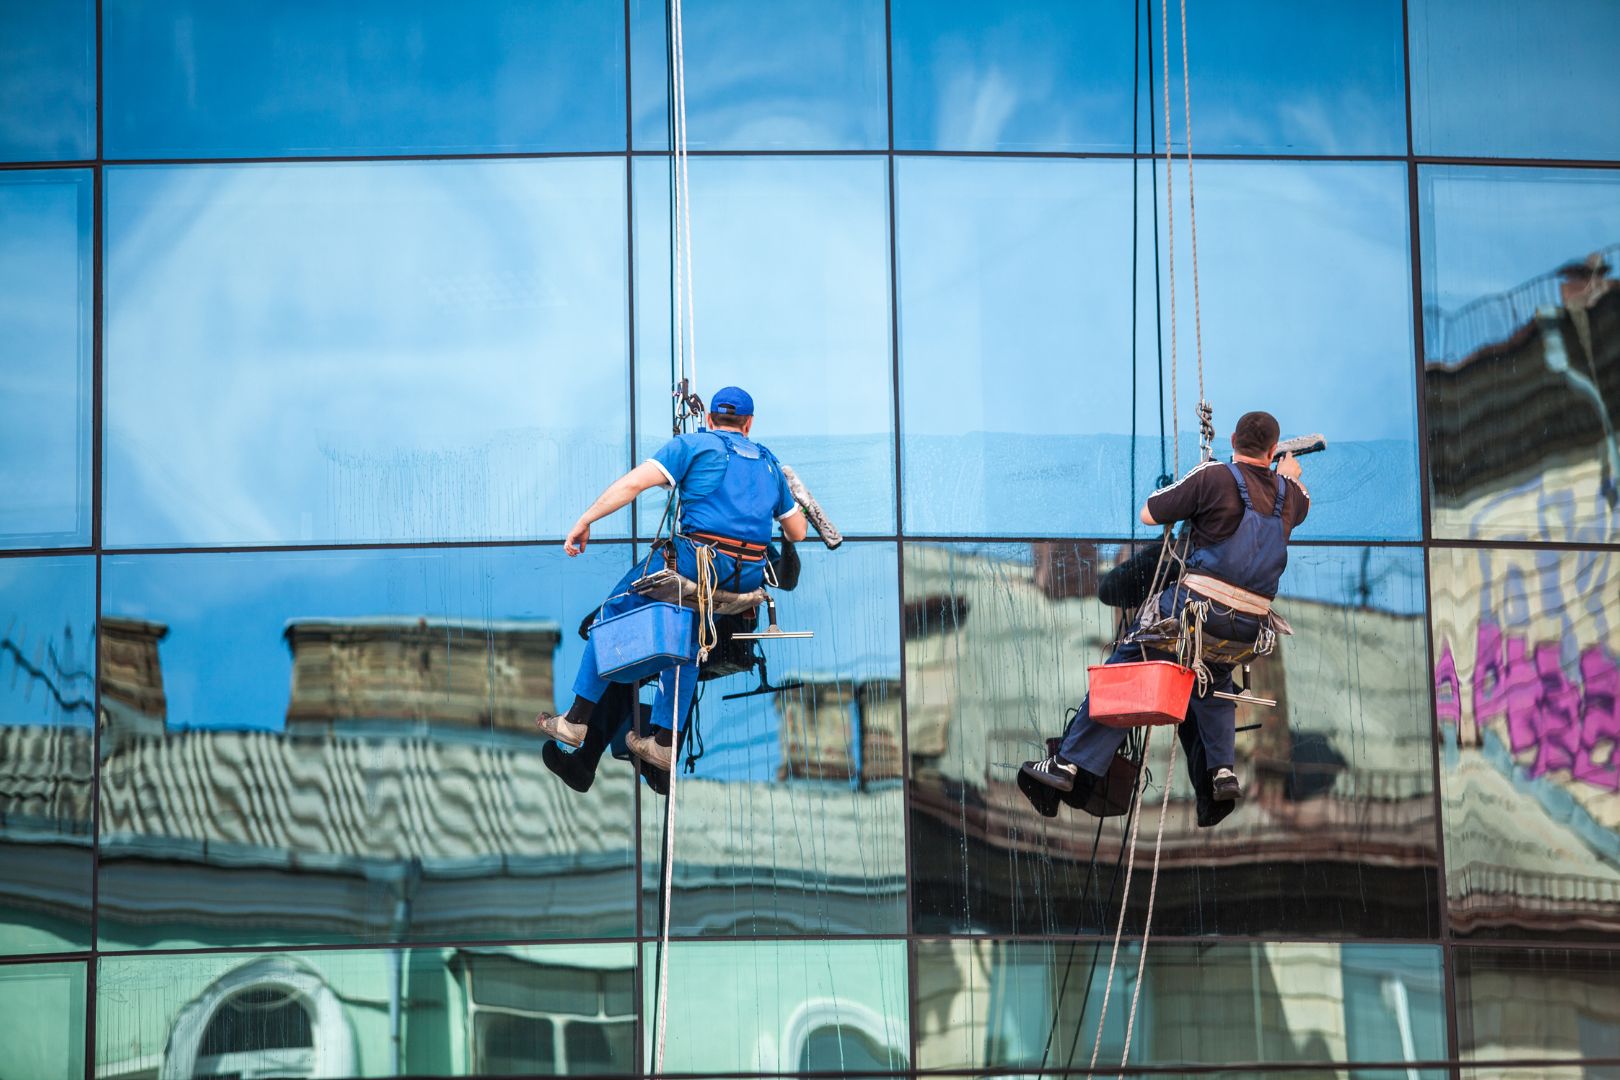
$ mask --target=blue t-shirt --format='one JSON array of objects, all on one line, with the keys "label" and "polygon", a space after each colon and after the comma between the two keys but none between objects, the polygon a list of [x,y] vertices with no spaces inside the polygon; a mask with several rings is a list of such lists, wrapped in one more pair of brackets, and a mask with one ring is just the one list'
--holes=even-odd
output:
[{"label": "blue t-shirt", "polygon": [[[679,489],[683,498],[689,501],[699,500],[713,492],[720,484],[727,468],[727,451],[720,437],[711,432],[703,431],[676,436],[664,445],[651,459]],[[799,509],[789,490],[785,479],[777,470],[778,492],[772,514],[778,521]],[[741,436],[734,435],[738,440],[749,442]]]}]

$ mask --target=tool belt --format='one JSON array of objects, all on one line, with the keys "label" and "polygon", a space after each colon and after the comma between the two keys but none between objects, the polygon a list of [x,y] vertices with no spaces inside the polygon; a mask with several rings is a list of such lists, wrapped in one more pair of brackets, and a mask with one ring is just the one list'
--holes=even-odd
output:
[{"label": "tool belt", "polygon": [[717,552],[743,563],[757,563],[765,560],[767,548],[766,544],[743,541],[709,533],[693,531],[683,534],[690,540],[712,547]]},{"label": "tool belt", "polygon": [[1232,585],[1211,576],[1189,572],[1183,577],[1182,585],[1201,596],[1239,612],[1261,617],[1271,614],[1271,600],[1263,595]]}]

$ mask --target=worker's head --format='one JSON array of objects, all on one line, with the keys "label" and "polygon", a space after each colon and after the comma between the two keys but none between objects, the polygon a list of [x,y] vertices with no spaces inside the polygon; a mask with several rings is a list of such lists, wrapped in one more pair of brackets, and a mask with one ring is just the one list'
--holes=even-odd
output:
[{"label": "worker's head", "polygon": [[1240,417],[1231,436],[1231,444],[1235,454],[1268,461],[1275,449],[1280,435],[1280,423],[1270,414],[1263,411],[1251,411]]},{"label": "worker's head", "polygon": [[746,435],[750,431],[753,420],[754,406],[751,396],[739,387],[729,386],[716,392],[711,399],[707,422],[711,430],[718,429],[734,430]]}]

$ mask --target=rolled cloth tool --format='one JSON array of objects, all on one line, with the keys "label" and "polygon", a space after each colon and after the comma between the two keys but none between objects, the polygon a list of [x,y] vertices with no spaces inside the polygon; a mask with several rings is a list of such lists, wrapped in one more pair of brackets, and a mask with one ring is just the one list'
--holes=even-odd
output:
[{"label": "rolled cloth tool", "polygon": [[843,543],[843,537],[838,529],[828,518],[813,496],[790,466],[782,464],[781,469],[790,491],[828,549],[836,549]]},{"label": "rolled cloth tool", "polygon": [[1288,453],[1292,453],[1296,456],[1322,451],[1328,447],[1324,436],[1320,434],[1311,434],[1296,437],[1278,442],[1272,461],[1278,460]]}]

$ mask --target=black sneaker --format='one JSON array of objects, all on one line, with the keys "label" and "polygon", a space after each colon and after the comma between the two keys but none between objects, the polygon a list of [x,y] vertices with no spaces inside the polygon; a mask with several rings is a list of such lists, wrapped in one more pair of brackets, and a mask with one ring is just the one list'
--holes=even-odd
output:
[{"label": "black sneaker", "polygon": [[1022,768],[1016,778],[1018,788],[1041,816],[1048,818],[1056,818],[1063,797],[1061,793],[1028,775]]},{"label": "black sneaker", "polygon": [[1078,767],[1062,760],[1058,755],[1053,754],[1038,761],[1025,762],[1021,767],[1020,776],[1027,776],[1044,785],[1060,792],[1068,792],[1073,789]]},{"label": "black sneaker", "polygon": [[1242,798],[1243,794],[1240,782],[1231,768],[1221,767],[1211,771],[1212,795],[1213,799],[1218,802],[1231,802]]},{"label": "black sneaker", "polygon": [[596,771],[595,767],[585,767],[583,754],[577,753],[568,753],[561,749],[555,741],[547,741],[542,747],[541,753],[545,766],[562,780],[567,786],[580,793],[587,792],[593,784]]}]

